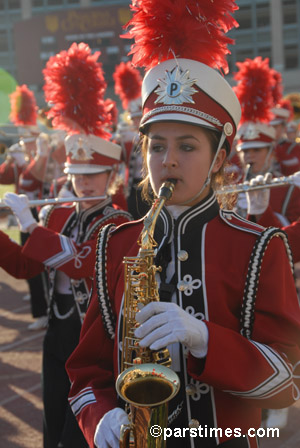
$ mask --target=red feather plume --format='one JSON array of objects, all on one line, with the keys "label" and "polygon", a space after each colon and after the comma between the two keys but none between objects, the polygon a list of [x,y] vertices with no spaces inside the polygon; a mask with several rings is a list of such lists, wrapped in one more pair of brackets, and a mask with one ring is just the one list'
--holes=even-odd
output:
[{"label": "red feather plume", "polygon": [[132,46],[129,54],[133,54],[132,64],[148,69],[165,60],[176,57],[192,59],[203,63],[211,67],[220,69],[228,74],[228,64],[225,57],[229,52],[228,45],[235,42],[224,34],[238,25],[232,15],[238,7],[233,0],[204,0],[200,1],[192,0],[132,0],[131,9],[134,15],[124,28],[130,28],[127,33],[120,37],[134,38],[135,42]]},{"label": "red feather plume", "polygon": [[17,87],[15,91],[10,96],[10,101],[11,109],[10,120],[16,125],[36,125],[37,115],[37,106],[35,98],[34,93],[28,89],[27,85],[23,84],[23,85]]},{"label": "red feather plume", "polygon": [[277,71],[274,69],[270,69],[273,77],[274,79],[274,85],[272,89],[273,103],[275,105],[281,100],[283,96],[283,92],[282,77],[281,73]]},{"label": "red feather plume", "polygon": [[48,113],[48,117],[53,119],[52,123],[54,127],[65,130],[69,133],[80,133],[93,134],[100,137],[108,139],[110,136],[106,129],[110,127],[110,114],[108,114],[103,97],[107,86],[104,77],[101,63],[97,61],[100,55],[100,52],[91,53],[90,47],[84,43],[73,43],[68,51],[62,51],[49,59],[43,72],[45,82],[44,86],[45,98],[48,103],[52,106]]},{"label": "red feather plume", "polygon": [[105,101],[105,105],[108,115],[110,115],[111,126],[116,126],[118,122],[118,111],[117,107],[116,102],[109,98],[108,97]]},{"label": "red feather plume", "polygon": [[242,110],[241,124],[248,121],[267,123],[271,120],[272,116],[271,108],[273,107],[273,98],[272,91],[275,81],[269,66],[269,58],[263,59],[259,56],[253,59],[247,59],[243,62],[237,62],[236,64],[239,69],[239,71],[234,74],[234,78],[239,84],[233,88],[240,102]]},{"label": "red feather plume", "polygon": [[113,74],[113,78],[115,82],[115,92],[120,98],[122,102],[122,106],[124,110],[126,110],[130,101],[134,100],[140,97],[141,95],[142,78],[140,73],[137,69],[133,67],[131,62],[130,61],[126,62],[122,62],[115,68],[115,72]]}]

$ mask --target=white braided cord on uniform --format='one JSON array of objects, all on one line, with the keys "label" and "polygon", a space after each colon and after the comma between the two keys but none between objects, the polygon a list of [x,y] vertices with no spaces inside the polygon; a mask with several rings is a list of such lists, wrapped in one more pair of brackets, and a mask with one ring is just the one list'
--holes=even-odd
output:
[{"label": "white braided cord on uniform", "polygon": [[110,223],[103,227],[99,233],[97,242],[96,255],[96,279],[97,293],[100,312],[105,330],[110,339],[115,339],[115,327],[116,323],[112,308],[110,299],[108,294],[106,273],[107,271],[107,243],[111,233],[116,227],[116,224]]},{"label": "white braided cord on uniform", "polygon": [[111,221],[112,217],[115,219],[121,217],[125,217],[129,219],[130,221],[133,217],[127,212],[120,210],[115,210],[109,214],[102,217],[102,218],[97,220],[91,227],[88,232],[85,236],[84,241],[88,241],[96,229],[101,226],[105,227],[104,226],[105,221]]},{"label": "white braided cord on uniform", "polygon": [[279,229],[273,227],[269,227],[263,231],[254,246],[251,254],[245,287],[243,301],[241,320],[241,329],[240,331],[242,335],[249,339],[251,338],[254,319],[255,304],[256,296],[260,274],[261,266],[264,254],[272,238],[276,236],[281,237],[285,245],[285,247],[288,257],[292,272],[294,275],[294,268],[292,254],[288,241],[288,238],[285,232]]}]

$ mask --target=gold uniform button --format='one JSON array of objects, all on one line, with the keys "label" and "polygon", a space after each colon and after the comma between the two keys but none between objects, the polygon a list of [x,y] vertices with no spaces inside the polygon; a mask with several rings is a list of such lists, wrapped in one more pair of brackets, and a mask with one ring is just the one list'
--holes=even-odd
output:
[{"label": "gold uniform button", "polygon": [[191,384],[188,384],[185,388],[186,394],[190,396],[194,394],[195,394],[196,390],[196,389],[195,385]]},{"label": "gold uniform button", "polygon": [[185,281],[179,281],[177,284],[177,288],[178,290],[183,292],[184,291],[188,288],[188,283]]},{"label": "gold uniform button", "polygon": [[181,261],[186,261],[188,258],[188,253],[184,250],[180,250],[177,255],[178,259]]},{"label": "gold uniform button", "polygon": [[190,429],[193,428],[199,428],[200,424],[198,420],[196,419],[192,419],[190,420],[188,425]]}]

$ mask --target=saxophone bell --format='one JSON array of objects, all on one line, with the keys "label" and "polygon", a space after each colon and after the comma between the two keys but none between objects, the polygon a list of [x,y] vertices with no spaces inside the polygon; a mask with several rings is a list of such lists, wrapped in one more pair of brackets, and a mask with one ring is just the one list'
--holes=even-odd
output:
[{"label": "saxophone bell", "polygon": [[158,426],[161,428],[167,427],[168,415],[168,403],[178,392],[180,385],[179,379],[176,373],[166,366],[153,363],[149,363],[136,366],[127,369],[119,375],[116,384],[116,389],[120,397],[130,405],[131,417],[131,424],[122,426],[120,437],[120,448],[160,448],[165,446],[165,442],[163,438],[163,432],[159,435],[152,433],[153,427]]}]

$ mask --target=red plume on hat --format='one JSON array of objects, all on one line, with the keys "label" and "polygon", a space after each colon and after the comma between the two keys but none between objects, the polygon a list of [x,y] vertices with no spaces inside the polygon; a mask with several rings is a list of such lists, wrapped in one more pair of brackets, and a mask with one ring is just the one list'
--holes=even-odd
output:
[{"label": "red plume on hat", "polygon": [[16,125],[26,125],[35,126],[37,118],[37,106],[34,94],[31,90],[28,89],[27,85],[23,84],[23,85],[17,87],[15,91],[10,96],[11,111],[10,118],[12,122]]},{"label": "red plume on hat", "polygon": [[105,105],[107,113],[110,115],[111,126],[116,126],[118,122],[118,109],[115,101],[110,98],[107,98],[105,101]]},{"label": "red plume on hat", "polygon": [[121,37],[136,39],[129,54],[133,54],[132,61],[134,65],[149,69],[164,61],[175,57],[196,60],[214,68],[222,69],[226,74],[228,71],[228,64],[225,57],[230,52],[227,46],[234,41],[225,35],[231,28],[239,26],[232,15],[238,8],[233,0],[196,1],[192,0],[149,0],[134,0],[131,9],[134,15],[126,26],[130,28],[129,32]]},{"label": "red plume on hat", "polygon": [[275,83],[274,77],[269,66],[269,58],[263,59],[259,56],[253,59],[247,59],[243,62],[237,62],[236,64],[239,69],[239,71],[234,74],[234,79],[239,83],[233,88],[240,102],[242,109],[242,116],[239,124],[246,122],[255,122],[268,123],[272,116],[271,109],[273,105],[273,95],[272,90]]},{"label": "red plume on hat", "polygon": [[71,134],[85,133],[108,139],[110,135],[107,130],[111,124],[110,120],[111,116],[108,112],[103,98],[107,85],[105,81],[102,69],[102,64],[97,61],[100,55],[100,52],[91,53],[90,47],[84,43],[73,43],[67,51],[62,51],[49,59],[43,72],[45,82],[44,87],[45,99],[52,107],[48,113],[48,117],[53,119],[53,127],[64,130]]},{"label": "red plume on hat", "polygon": [[127,62],[121,62],[115,69],[113,76],[115,83],[115,92],[120,98],[122,102],[122,106],[125,111],[127,109],[130,102],[140,97],[141,95],[142,78],[140,73],[137,69],[133,67],[131,62],[129,61]]},{"label": "red plume on hat", "polygon": [[273,104],[276,105],[281,100],[283,96],[283,92],[282,77],[281,73],[271,68],[271,73],[274,79],[274,84],[271,89],[272,91],[273,100]]}]

